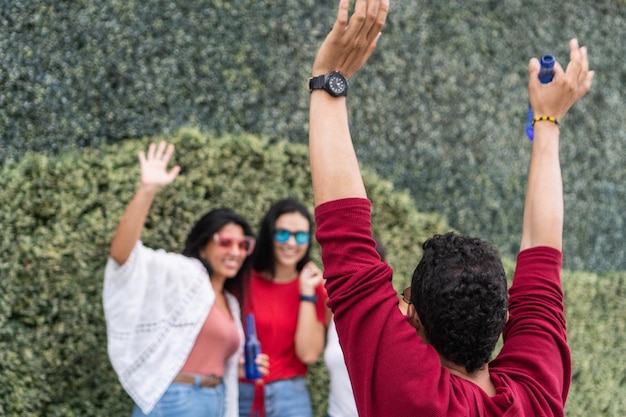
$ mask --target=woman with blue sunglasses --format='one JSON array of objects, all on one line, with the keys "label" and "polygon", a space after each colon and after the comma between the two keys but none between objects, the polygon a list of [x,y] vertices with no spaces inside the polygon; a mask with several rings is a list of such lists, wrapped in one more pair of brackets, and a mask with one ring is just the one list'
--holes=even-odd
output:
[{"label": "woman with blue sunglasses", "polygon": [[326,293],[322,283],[322,272],[310,259],[310,241],[312,230],[312,221],[308,209],[300,202],[291,198],[275,201],[262,220],[256,246],[252,256],[252,272],[246,283],[244,294],[244,316],[253,312],[256,322],[256,329],[262,352],[268,355],[271,364],[268,375],[256,381],[240,380],[240,416],[295,417],[312,416],[311,401],[305,379],[308,365],[316,362],[323,350],[325,341]]}]

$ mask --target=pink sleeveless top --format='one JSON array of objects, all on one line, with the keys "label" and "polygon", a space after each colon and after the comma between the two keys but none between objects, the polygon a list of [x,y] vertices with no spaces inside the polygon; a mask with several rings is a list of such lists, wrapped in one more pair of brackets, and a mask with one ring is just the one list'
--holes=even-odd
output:
[{"label": "pink sleeveless top", "polygon": [[225,364],[228,358],[234,354],[239,348],[240,338],[237,328],[233,320],[230,316],[223,312],[214,304],[209,313],[190,353],[183,367],[180,372],[203,375],[214,375],[222,377],[224,373]]}]

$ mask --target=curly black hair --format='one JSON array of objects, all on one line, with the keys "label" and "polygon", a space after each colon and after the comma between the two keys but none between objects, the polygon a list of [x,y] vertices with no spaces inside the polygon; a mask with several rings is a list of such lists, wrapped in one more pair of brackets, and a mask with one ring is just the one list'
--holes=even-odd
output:
[{"label": "curly black hair", "polygon": [[437,235],[423,243],[424,254],[413,274],[411,288],[411,300],[418,314],[428,341],[442,356],[456,364],[464,366],[467,372],[472,373],[481,368],[488,362],[505,325],[507,317],[507,284],[505,272],[499,255],[489,244],[479,239],[452,233]]}]

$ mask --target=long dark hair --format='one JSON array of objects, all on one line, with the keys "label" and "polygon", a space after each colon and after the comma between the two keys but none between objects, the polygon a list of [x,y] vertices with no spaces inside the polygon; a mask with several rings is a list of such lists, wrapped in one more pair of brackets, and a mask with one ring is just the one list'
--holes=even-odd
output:
[{"label": "long dark hair", "polygon": [[[309,223],[309,228],[308,232],[313,236],[313,224],[311,216],[305,205],[293,198],[285,198],[274,203],[267,212],[261,222],[257,242],[252,257],[252,266],[255,270],[270,273],[272,277],[275,273],[274,250],[274,243],[275,225],[278,218],[282,215],[288,213],[298,213],[305,217]],[[309,244],[303,258],[297,263],[296,268],[299,273],[310,260],[310,255],[311,245]]]},{"label": "long dark hair", "polygon": [[[240,226],[243,230],[246,236],[254,236],[253,232],[247,221],[239,214],[227,208],[222,208],[209,211],[196,222],[187,237],[183,251],[183,255],[197,259],[201,261],[211,276],[213,269],[209,263],[200,257],[200,252],[220,229],[229,224],[235,224]],[[247,257],[235,277],[225,280],[224,288],[241,300],[242,283],[244,275],[248,272],[250,264],[250,257]]]}]

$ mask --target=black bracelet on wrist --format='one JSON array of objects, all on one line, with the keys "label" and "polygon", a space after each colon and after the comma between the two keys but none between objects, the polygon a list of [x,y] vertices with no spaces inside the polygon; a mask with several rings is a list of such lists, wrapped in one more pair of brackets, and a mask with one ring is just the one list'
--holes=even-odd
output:
[{"label": "black bracelet on wrist", "polygon": [[315,304],[317,303],[317,295],[302,295],[301,293],[300,297],[300,301],[306,301],[311,302]]}]

